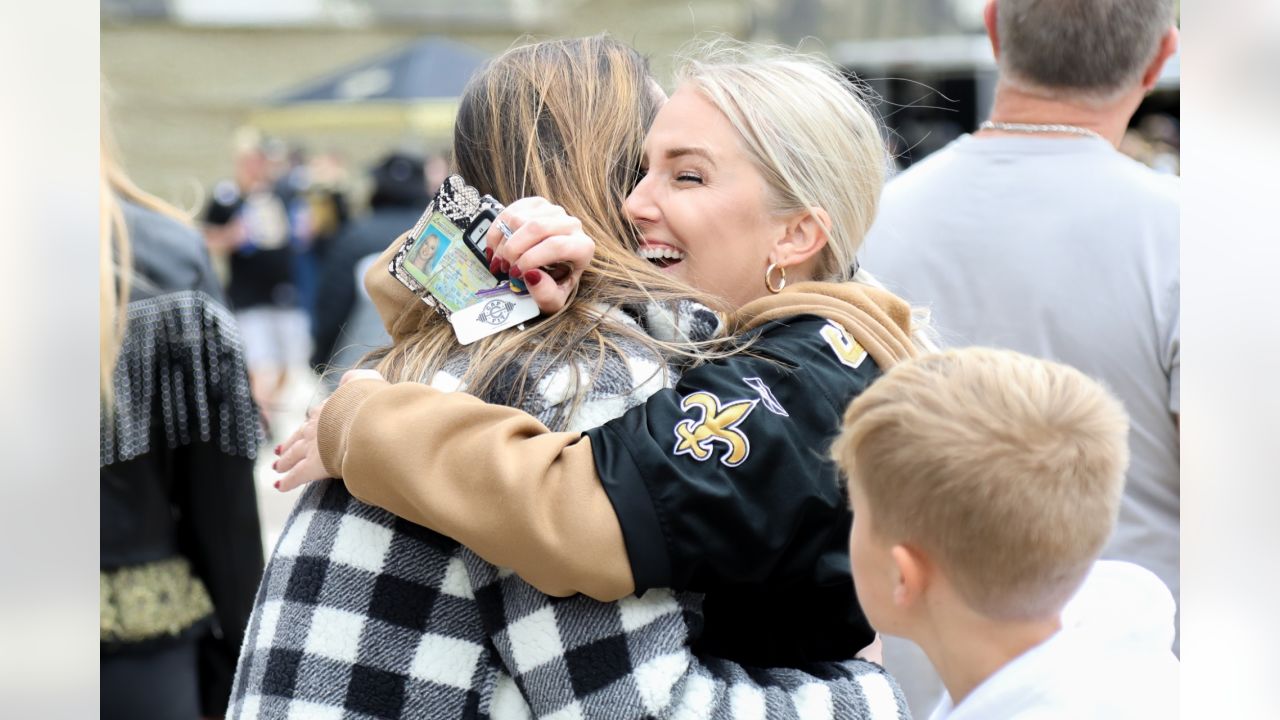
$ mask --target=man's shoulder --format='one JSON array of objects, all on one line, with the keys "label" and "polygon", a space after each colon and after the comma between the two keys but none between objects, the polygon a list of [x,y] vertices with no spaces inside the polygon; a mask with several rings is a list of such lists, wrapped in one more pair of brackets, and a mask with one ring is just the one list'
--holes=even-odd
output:
[{"label": "man's shoulder", "polygon": [[962,154],[960,150],[960,140],[957,140],[915,162],[905,169],[888,178],[883,195],[887,196],[908,190],[939,178],[945,179],[948,175],[948,170],[955,168],[956,162]]},{"label": "man's shoulder", "polygon": [[[933,197],[939,202],[946,202],[958,186],[972,184],[980,173],[997,170],[1002,173],[1022,176],[1027,181],[1027,188],[1044,183],[1070,186],[1073,195],[1122,199],[1127,206],[1154,212],[1178,212],[1180,198],[1180,179],[1176,176],[1159,172],[1111,148],[1083,147],[1069,153],[1022,153],[1010,148],[983,148],[978,144],[986,141],[964,137],[931,154],[889,180],[882,195],[882,215],[896,211],[914,213],[923,199]],[[993,152],[999,155],[999,166],[987,166]],[[1047,163],[1052,163],[1053,173],[1047,173]],[[1083,142],[1078,140],[1065,140],[1061,142]]]},{"label": "man's shoulder", "polygon": [[1177,208],[1180,198],[1180,178],[1174,175],[1159,172],[1117,151],[1110,160],[1109,168],[1118,180],[1122,180],[1126,188],[1136,197],[1156,205]]}]

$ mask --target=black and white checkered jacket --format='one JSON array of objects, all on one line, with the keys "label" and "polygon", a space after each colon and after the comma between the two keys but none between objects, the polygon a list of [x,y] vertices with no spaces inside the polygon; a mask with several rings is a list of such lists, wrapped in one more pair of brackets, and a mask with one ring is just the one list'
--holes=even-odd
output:
[{"label": "black and white checkered jacket", "polygon": [[[701,624],[700,595],[658,589],[608,604],[582,596],[555,598],[544,595],[512,573],[496,568],[456,542],[353,499],[339,481],[312,483],[299,500],[268,563],[239,662],[228,718],[471,718],[568,720],[578,718],[908,718],[898,685],[877,665],[860,661],[825,664],[805,669],[748,668],[714,658],[695,656],[690,649]],[[623,352],[591,375],[594,384],[570,423],[571,429],[590,427],[620,414],[675,379],[633,340],[616,339]],[[523,409],[545,418],[568,398],[558,397],[557,373],[533,371],[544,380]],[[715,327],[714,315],[698,313],[683,329],[703,338]],[[431,384],[456,390],[462,367],[436,375]],[[617,322],[632,322],[624,314],[614,313]]]}]

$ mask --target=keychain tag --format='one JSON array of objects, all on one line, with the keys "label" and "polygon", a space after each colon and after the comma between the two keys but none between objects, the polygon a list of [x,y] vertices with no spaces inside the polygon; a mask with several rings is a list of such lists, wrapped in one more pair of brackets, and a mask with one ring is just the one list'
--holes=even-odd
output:
[{"label": "keychain tag", "polygon": [[452,325],[459,343],[465,346],[483,338],[537,317],[540,311],[535,300],[527,294],[516,295],[508,291],[495,295],[487,295],[474,304],[450,314],[449,321]]}]

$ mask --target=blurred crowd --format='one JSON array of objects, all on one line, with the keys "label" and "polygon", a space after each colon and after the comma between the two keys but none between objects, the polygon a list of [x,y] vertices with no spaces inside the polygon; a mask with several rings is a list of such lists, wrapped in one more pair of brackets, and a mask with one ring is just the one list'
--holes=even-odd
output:
[{"label": "blurred crowd", "polygon": [[[309,154],[306,149],[246,130],[236,139],[233,177],[215,183],[200,218],[202,231],[244,338],[253,395],[268,422],[283,409],[281,396],[293,372],[310,367],[329,383],[367,351],[387,339],[376,317],[363,312],[363,291],[356,273],[394,237],[411,226],[446,176],[447,161],[443,156],[392,150],[368,170],[370,183],[353,177],[344,156],[330,152]],[[355,197],[356,187],[369,187],[367,195]]]},{"label": "blurred crowd", "polygon": [[1121,152],[1159,172],[1174,175],[1180,175],[1179,144],[1180,131],[1178,119],[1165,113],[1150,113],[1140,118],[1135,125],[1126,131],[1119,148]]},{"label": "blurred crowd", "polygon": [[100,633],[103,718],[221,717],[225,711],[236,661],[263,568],[264,544],[272,546],[280,520],[258,496],[254,477],[266,448],[302,422],[299,390],[313,398],[317,376],[333,380],[370,350],[389,342],[358,278],[374,256],[413,223],[445,177],[446,159],[391,151],[368,170],[369,184],[352,177],[342,156],[330,153],[315,154],[247,131],[236,137],[232,177],[215,183],[196,218],[136,186],[122,169],[108,123],[104,123],[101,168],[100,336],[102,341]]}]

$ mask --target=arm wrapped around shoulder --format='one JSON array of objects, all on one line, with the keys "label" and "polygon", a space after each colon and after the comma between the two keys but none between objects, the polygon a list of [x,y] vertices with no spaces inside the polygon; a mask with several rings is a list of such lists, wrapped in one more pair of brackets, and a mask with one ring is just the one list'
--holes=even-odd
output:
[{"label": "arm wrapped around shoulder", "polygon": [[344,385],[328,400],[319,419],[318,442],[325,469],[344,480],[354,497],[458,540],[495,566],[508,567],[546,594],[565,596],[580,592],[604,602],[632,594],[634,584],[618,519],[597,475],[589,439],[576,433],[552,432],[529,414],[509,407],[488,404],[464,393],[446,393],[418,383],[391,384],[381,380],[359,380]]}]

